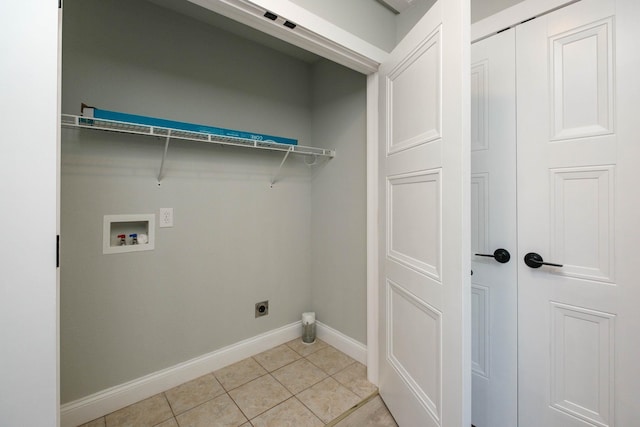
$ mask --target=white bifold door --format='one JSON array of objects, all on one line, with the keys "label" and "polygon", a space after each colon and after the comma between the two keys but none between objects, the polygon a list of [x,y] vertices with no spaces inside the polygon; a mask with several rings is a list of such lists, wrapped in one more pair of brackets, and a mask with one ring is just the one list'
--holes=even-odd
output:
[{"label": "white bifold door", "polygon": [[533,20],[517,27],[517,87],[519,290],[519,395],[520,427],[548,427],[640,426],[640,278],[635,252],[640,242],[639,224],[640,144],[640,95],[638,79],[640,62],[640,3],[636,0],[584,0]]},{"label": "white bifold door", "polygon": [[478,427],[515,427],[517,423],[517,301],[516,177],[516,83],[515,60],[515,28],[472,44],[471,55],[471,250],[472,270],[471,283],[472,343],[472,424]]},{"label": "white bifold door", "polygon": [[379,131],[380,141],[379,166],[380,234],[379,333],[380,393],[399,425],[409,427],[452,426],[469,427],[468,401],[469,369],[466,357],[469,348],[465,343],[469,274],[468,251],[468,172],[464,169],[468,164],[468,88],[469,62],[465,56],[470,42],[466,37],[464,0],[440,0],[433,5],[426,15],[399,44],[379,70]]},{"label": "white bifold door", "polygon": [[[508,235],[513,223],[507,218],[497,229],[492,221],[510,209],[513,188],[494,178],[494,170],[514,146],[517,152],[517,245],[508,264],[499,265],[493,258],[473,256],[473,423],[478,427],[516,426],[513,402],[514,373],[513,321],[517,318],[517,419],[518,427],[640,427],[640,277],[634,252],[640,242],[640,85],[638,77],[640,68],[640,2],[636,0],[584,0],[539,17],[474,45],[472,65],[472,219],[473,253],[490,253],[513,243],[496,236]],[[515,134],[509,123],[514,114],[508,106],[516,98],[515,138],[496,153],[501,137]],[[508,297],[512,302],[517,288],[517,310],[502,305]],[[499,62],[511,55],[516,66],[505,62],[501,67]],[[515,283],[509,264],[518,271]]]}]

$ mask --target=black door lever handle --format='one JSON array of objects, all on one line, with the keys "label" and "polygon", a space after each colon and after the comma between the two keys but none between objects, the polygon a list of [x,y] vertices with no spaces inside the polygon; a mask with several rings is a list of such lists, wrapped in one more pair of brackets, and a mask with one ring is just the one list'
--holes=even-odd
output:
[{"label": "black door lever handle", "polygon": [[563,267],[563,265],[555,263],[548,262],[544,262],[543,258],[539,254],[531,252],[532,253],[527,253],[524,257],[525,264],[531,268],[539,268],[543,265],[551,266],[556,267]]},{"label": "black door lever handle", "polygon": [[509,262],[510,258],[510,254],[507,250],[502,248],[499,248],[495,250],[493,254],[482,254],[476,253],[475,256],[488,257],[494,258],[497,262],[501,263],[505,263]]}]

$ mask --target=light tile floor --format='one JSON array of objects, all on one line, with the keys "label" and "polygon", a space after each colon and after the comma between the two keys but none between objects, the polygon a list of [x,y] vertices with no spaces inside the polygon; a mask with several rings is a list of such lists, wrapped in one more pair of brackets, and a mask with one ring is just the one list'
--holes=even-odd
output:
[{"label": "light tile floor", "polygon": [[334,425],[333,427],[398,427],[395,421],[382,400],[378,394],[375,397]]},{"label": "light tile floor", "polygon": [[219,426],[248,427],[321,427],[327,424],[338,427],[398,427],[379,397],[370,400],[339,422],[334,422],[337,418],[376,392],[376,387],[366,380],[366,367],[333,347],[320,340],[308,345],[297,339],[176,387],[107,415],[81,427],[215,427]]}]

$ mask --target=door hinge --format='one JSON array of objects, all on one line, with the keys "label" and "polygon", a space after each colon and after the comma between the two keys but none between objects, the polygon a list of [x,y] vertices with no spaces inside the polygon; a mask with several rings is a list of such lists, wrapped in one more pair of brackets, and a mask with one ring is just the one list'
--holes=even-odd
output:
[{"label": "door hinge", "polygon": [[56,268],[59,268],[60,266],[60,235],[57,235],[56,238]]}]

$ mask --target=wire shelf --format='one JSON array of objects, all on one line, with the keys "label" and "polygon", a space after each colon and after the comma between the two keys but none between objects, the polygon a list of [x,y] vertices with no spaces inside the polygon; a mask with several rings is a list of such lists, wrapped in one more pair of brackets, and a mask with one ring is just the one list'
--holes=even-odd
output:
[{"label": "wire shelf", "polygon": [[331,158],[335,157],[335,150],[306,146],[283,144],[272,141],[230,137],[200,132],[194,132],[176,129],[144,125],[135,123],[113,121],[111,120],[90,118],[74,115],[62,114],[61,123],[62,127],[90,129],[158,137],[199,142],[205,142],[217,144],[284,152],[303,155],[321,156]]},{"label": "wire shelf", "polygon": [[89,129],[158,137],[165,139],[165,147],[157,178],[158,185],[161,184],[169,143],[172,139],[211,143],[221,145],[251,148],[264,150],[284,152],[284,158],[271,180],[271,187],[276,182],[284,164],[290,154],[313,156],[313,162],[306,164],[315,165],[317,157],[325,157],[329,159],[335,157],[335,151],[321,148],[278,143],[274,141],[251,139],[218,135],[202,132],[196,132],[134,123],[92,118],[74,115],[61,114],[61,126],[71,128]]}]

